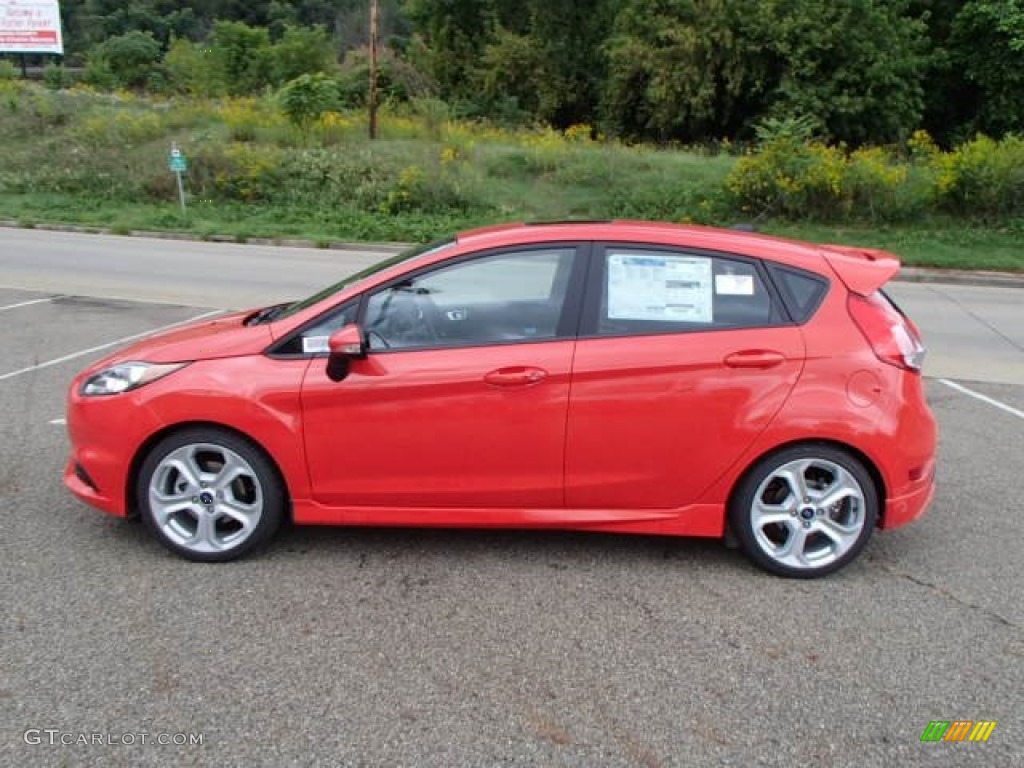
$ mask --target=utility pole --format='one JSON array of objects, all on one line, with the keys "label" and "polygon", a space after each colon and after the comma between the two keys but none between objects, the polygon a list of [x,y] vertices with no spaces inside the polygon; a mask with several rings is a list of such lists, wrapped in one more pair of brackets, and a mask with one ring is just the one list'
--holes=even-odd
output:
[{"label": "utility pole", "polygon": [[379,11],[378,0],[371,0],[370,9],[370,31],[369,38],[370,60],[368,110],[369,108],[369,137],[372,141],[377,138],[378,130],[377,120],[378,100],[378,57],[379,35]]}]

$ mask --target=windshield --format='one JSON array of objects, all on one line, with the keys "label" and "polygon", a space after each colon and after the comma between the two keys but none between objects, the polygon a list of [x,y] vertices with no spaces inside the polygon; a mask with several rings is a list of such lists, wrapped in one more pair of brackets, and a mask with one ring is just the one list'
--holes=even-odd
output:
[{"label": "windshield", "polygon": [[457,242],[453,237],[423,245],[415,246],[396,255],[378,262],[363,270],[353,274],[307,298],[284,307],[273,315],[274,320],[282,319],[297,313],[364,279],[403,262],[453,246]]}]

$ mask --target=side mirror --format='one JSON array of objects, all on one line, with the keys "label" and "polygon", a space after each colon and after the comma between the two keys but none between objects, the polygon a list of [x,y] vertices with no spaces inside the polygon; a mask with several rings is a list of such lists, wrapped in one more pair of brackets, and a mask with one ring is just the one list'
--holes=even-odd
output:
[{"label": "side mirror", "polygon": [[329,337],[328,346],[331,356],[342,356],[359,359],[366,357],[366,347],[360,327],[353,323],[343,327]]},{"label": "side mirror", "polygon": [[357,324],[350,324],[343,327],[330,336],[328,341],[329,355],[326,371],[329,378],[336,382],[343,380],[348,374],[351,360],[364,358],[366,354],[366,347],[361,330]]}]

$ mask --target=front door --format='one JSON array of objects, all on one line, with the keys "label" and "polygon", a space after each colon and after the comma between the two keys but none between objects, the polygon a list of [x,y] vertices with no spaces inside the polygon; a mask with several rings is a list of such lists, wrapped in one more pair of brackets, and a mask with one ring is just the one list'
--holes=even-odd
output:
[{"label": "front door", "polygon": [[369,344],[367,359],[352,361],[347,378],[333,383],[318,362],[309,368],[302,392],[305,442],[314,500],[327,506],[406,507],[562,507],[566,415],[578,306],[570,277],[578,261],[576,245],[499,252],[461,258],[373,290],[364,300],[360,320]]}]

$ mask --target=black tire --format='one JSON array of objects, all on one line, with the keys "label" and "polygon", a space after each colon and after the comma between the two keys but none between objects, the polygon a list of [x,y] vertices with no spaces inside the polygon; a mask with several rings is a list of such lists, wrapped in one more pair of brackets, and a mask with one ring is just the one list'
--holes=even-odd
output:
[{"label": "black tire", "polygon": [[[778,575],[796,578],[815,578],[834,573],[856,558],[867,544],[875,527],[879,512],[876,484],[862,462],[846,451],[832,445],[809,443],[789,447],[763,458],[747,471],[732,494],[728,512],[731,531],[748,558],[763,569]],[[829,496],[840,499],[830,504]]]},{"label": "black tire", "polygon": [[284,485],[276,468],[263,451],[249,440],[229,431],[212,427],[190,427],[171,434],[154,445],[143,460],[134,491],[142,521],[158,541],[172,551],[190,560],[206,562],[222,562],[239,558],[266,544],[277,530],[285,514],[286,496]]}]

